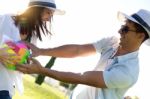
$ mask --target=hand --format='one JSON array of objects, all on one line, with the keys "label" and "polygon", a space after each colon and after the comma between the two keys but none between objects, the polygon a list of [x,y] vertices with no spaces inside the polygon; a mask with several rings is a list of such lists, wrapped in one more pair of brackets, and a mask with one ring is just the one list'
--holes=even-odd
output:
[{"label": "hand", "polygon": [[23,42],[31,49],[32,53],[31,52],[31,57],[35,57],[39,56],[40,49],[34,45],[28,42],[24,42],[26,41]]},{"label": "hand", "polygon": [[14,64],[19,63],[20,59],[20,57],[15,57],[18,56],[14,53],[8,53],[9,48],[5,47],[7,48],[1,48],[0,51],[0,62],[5,66],[9,65],[7,64],[16,65]]},{"label": "hand", "polygon": [[30,61],[32,63],[28,64],[17,64],[16,66],[16,70],[17,70],[24,73],[31,74],[36,73],[40,73],[41,69],[43,68],[39,62],[35,59],[31,58]]}]

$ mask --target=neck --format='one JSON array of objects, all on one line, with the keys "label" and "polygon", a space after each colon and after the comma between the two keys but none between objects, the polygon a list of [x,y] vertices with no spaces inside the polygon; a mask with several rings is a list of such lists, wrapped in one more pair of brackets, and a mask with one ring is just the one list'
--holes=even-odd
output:
[{"label": "neck", "polygon": [[134,47],[130,48],[125,47],[127,48],[125,48],[121,46],[119,46],[118,50],[115,56],[125,55],[126,54],[139,50],[139,47],[138,47],[132,48]]}]

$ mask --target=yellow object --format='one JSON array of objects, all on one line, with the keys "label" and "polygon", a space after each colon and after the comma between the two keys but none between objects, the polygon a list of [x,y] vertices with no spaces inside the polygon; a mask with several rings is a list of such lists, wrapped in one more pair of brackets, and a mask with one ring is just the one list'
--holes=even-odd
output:
[{"label": "yellow object", "polygon": [[[13,55],[9,57],[11,57],[11,59],[14,59],[10,61],[12,62],[8,62],[7,59],[5,63],[4,61],[4,65],[5,65],[7,69],[14,70],[16,69],[16,66],[14,66],[18,63],[22,63],[21,64],[27,63],[27,58],[29,57],[30,53],[30,52],[27,47],[26,47],[24,43],[19,42],[18,44],[18,42],[16,43],[10,42],[5,44],[4,43],[3,48],[7,48],[6,49],[8,53],[8,54],[12,54]],[[15,47],[13,49],[10,47]]]}]

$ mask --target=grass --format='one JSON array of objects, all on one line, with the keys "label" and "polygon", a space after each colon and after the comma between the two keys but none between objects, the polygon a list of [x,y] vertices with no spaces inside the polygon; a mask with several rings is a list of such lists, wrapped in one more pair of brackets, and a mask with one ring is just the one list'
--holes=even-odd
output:
[{"label": "grass", "polygon": [[40,86],[36,84],[35,84],[34,80],[35,82],[35,78],[31,76],[27,75],[24,75],[24,79],[23,77],[24,83],[24,93],[23,95],[19,95],[17,91],[15,95],[13,98],[14,99],[68,99],[67,95],[66,97],[65,95],[66,94],[62,92],[58,90],[58,89],[46,84],[47,83],[44,83]]}]

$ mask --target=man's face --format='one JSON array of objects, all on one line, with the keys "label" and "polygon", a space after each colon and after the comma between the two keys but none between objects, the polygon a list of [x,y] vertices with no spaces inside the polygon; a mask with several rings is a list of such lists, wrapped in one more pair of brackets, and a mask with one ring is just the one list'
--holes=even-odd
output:
[{"label": "man's face", "polygon": [[126,47],[126,48],[130,47],[134,47],[134,45],[137,45],[140,41],[139,35],[141,34],[137,33],[136,29],[133,22],[129,21],[125,21],[127,22],[123,25],[122,26],[119,31],[120,35],[120,44],[122,47]]}]

